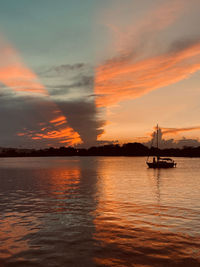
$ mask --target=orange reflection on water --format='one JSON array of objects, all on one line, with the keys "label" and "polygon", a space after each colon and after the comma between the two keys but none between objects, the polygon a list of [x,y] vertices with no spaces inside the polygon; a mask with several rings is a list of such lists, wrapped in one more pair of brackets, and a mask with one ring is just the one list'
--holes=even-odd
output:
[{"label": "orange reflection on water", "polygon": [[80,168],[77,166],[69,166],[66,168],[62,168],[64,167],[53,169],[52,169],[48,174],[50,185],[51,192],[53,192],[53,194],[60,195],[65,194],[65,193],[68,189],[72,188],[80,183]]},{"label": "orange reflection on water", "polygon": [[101,244],[102,250],[94,257],[94,261],[99,265],[112,266],[167,266],[169,263],[180,266],[186,266],[183,264],[187,261],[188,265],[197,264],[199,255],[196,250],[200,247],[199,236],[192,235],[192,231],[187,228],[191,226],[192,219],[196,223],[197,213],[186,208],[181,208],[169,203],[164,197],[167,194],[171,196],[169,186],[163,187],[163,180],[167,178],[168,183],[172,184],[171,177],[176,182],[170,171],[155,171],[148,170],[140,158],[108,158],[99,160],[98,171],[100,179],[98,181],[98,199],[94,218],[95,232],[93,237],[97,243]]},{"label": "orange reflection on water", "polygon": [[75,167],[69,167],[71,168],[63,169],[53,169],[50,174],[50,181],[52,190],[57,194],[60,194],[64,192],[69,188],[80,183],[80,169]]},{"label": "orange reflection on water", "polygon": [[[1,243],[0,258],[7,258],[13,255],[15,255],[21,252],[23,252],[29,249],[28,238],[26,238],[27,235],[35,233],[37,231],[36,227],[32,227],[38,225],[38,223],[35,217],[31,216],[27,217],[27,213],[11,212],[10,213],[6,213],[4,216],[5,220],[1,220],[1,239]],[[22,223],[21,217],[22,218],[24,218]]]},{"label": "orange reflection on water", "polygon": [[79,188],[80,180],[80,169],[76,166],[71,166],[66,169],[67,168],[60,168],[54,169],[48,174],[49,178],[50,186],[50,190],[54,203],[51,208],[53,212],[58,212],[60,213],[68,211],[69,207],[68,202],[69,199],[76,197],[77,193],[78,193],[77,189]]}]

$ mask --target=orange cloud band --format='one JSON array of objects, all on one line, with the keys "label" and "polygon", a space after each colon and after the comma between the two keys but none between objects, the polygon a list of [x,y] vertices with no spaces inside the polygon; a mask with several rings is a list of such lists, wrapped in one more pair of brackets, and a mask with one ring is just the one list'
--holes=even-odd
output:
[{"label": "orange cloud band", "polygon": [[200,130],[200,126],[194,126],[196,127],[181,128],[162,128],[162,132],[163,136],[165,133],[165,135],[172,134],[176,134],[184,132],[188,132],[196,130]]},{"label": "orange cloud band", "polygon": [[156,89],[170,85],[188,77],[193,73],[200,69],[200,42],[199,42],[186,48],[180,51],[170,52],[161,56],[157,56],[137,62],[133,62],[130,60],[122,60],[121,58],[106,62],[104,65],[98,67],[96,71],[95,88],[95,92],[97,96],[97,106],[107,106],[112,105],[124,100],[136,98]]},{"label": "orange cloud band", "polygon": [[[176,19],[187,9],[189,4],[188,1],[182,0],[175,0],[163,5],[152,11],[148,12],[143,20],[138,23],[136,21],[136,28],[132,27],[133,23],[129,23],[127,27],[122,31],[119,26],[113,26],[111,21],[107,23],[114,31],[116,42],[120,44],[123,43],[123,51],[119,55],[112,59],[108,60],[103,64],[96,68],[95,85],[96,103],[98,107],[112,105],[124,100],[140,97],[147,93],[159,88],[164,87],[177,82],[188,77],[191,74],[199,70],[200,68],[200,41],[183,49],[178,51],[173,51],[163,54],[151,57],[147,57],[144,59],[143,49],[140,51],[140,46],[145,40],[151,42],[153,36],[153,41],[157,34],[162,30],[173,24]],[[117,16],[117,22],[119,19]]]}]

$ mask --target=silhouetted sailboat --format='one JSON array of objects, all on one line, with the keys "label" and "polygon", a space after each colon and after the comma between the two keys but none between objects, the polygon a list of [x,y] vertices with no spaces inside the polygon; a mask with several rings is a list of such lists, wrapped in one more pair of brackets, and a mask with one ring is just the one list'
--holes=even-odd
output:
[{"label": "silhouetted sailboat", "polygon": [[148,161],[149,157],[147,159],[146,164],[147,164],[149,168],[171,168],[176,167],[176,164],[173,159],[169,158],[162,158],[159,156],[159,152],[158,147],[159,147],[158,140],[158,124],[157,127],[157,131],[156,135],[157,143],[157,156],[156,154],[153,158],[153,161],[151,162]]}]

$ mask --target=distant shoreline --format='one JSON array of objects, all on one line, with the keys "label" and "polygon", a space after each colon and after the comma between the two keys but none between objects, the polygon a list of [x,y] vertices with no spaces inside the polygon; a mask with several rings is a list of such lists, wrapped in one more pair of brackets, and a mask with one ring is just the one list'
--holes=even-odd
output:
[{"label": "distant shoreline", "polygon": [[[22,155],[14,156],[15,155],[11,156],[4,156],[0,155],[0,158],[31,158],[51,158],[56,157],[54,158],[59,157],[72,157],[70,158],[77,157],[83,157],[81,158],[86,157],[117,157],[115,158],[122,157],[133,158],[138,157],[147,157],[149,156],[144,156],[136,155],[132,156],[120,155],[81,155],[83,156],[77,155],[72,156],[66,155],[61,156],[59,155],[40,156],[26,156]],[[200,156],[169,156],[172,158],[200,158]]]},{"label": "distant shoreline", "polygon": [[6,157],[50,157],[81,156],[79,157],[88,156],[108,156],[108,157],[112,156],[116,157],[121,156],[125,157],[148,156],[153,156],[158,155],[162,157],[196,157],[194,158],[200,157],[200,147],[185,147],[180,149],[178,148],[158,149],[154,147],[150,148],[140,143],[128,143],[121,146],[117,144],[118,145],[107,145],[95,147],[91,147],[87,149],[83,148],[64,147],[56,148],[51,147],[43,149],[28,149],[6,148],[1,148],[0,156],[1,158]]}]

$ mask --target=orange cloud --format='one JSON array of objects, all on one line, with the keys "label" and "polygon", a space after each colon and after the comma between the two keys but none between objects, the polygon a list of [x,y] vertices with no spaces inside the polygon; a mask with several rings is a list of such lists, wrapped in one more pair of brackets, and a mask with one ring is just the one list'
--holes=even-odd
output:
[{"label": "orange cloud", "polygon": [[[18,137],[26,137],[30,138],[34,140],[49,139],[53,139],[59,143],[65,143],[69,145],[77,144],[82,142],[82,141],[78,133],[73,130],[68,124],[67,119],[58,108],[56,104],[51,101],[48,92],[44,86],[40,83],[38,78],[35,73],[25,66],[21,59],[16,50],[1,37],[0,40],[0,82],[11,88],[14,91],[22,96],[25,96],[37,98],[35,102],[36,109],[43,111],[46,110],[41,115],[44,122],[40,123],[40,128],[39,132],[32,130],[27,130],[27,129],[23,132],[18,133]],[[45,119],[45,113],[49,115]]]},{"label": "orange cloud", "polygon": [[[169,4],[162,6],[145,18],[144,22],[139,26],[137,30],[133,30],[133,35],[131,40],[126,45],[126,49],[116,57],[107,61],[103,64],[97,67],[95,78],[95,86],[96,102],[98,107],[112,105],[125,100],[140,97],[156,89],[170,85],[188,77],[193,73],[200,69],[200,41],[195,42],[182,47],[174,47],[175,49],[168,52],[153,56],[146,56],[142,54],[145,51],[135,48],[143,42],[165,28],[172,24],[182,11],[186,1],[174,1]],[[134,44],[130,43],[134,40]]]},{"label": "orange cloud", "polygon": [[45,96],[49,94],[47,92],[46,90],[42,84],[40,84],[38,79],[36,75],[22,63],[20,58],[18,55],[17,51],[9,44],[0,38],[0,50],[1,48],[0,55],[0,81],[7,86],[18,92],[29,92],[34,93],[41,94]]},{"label": "orange cloud", "polygon": [[36,140],[48,139],[59,140],[58,142],[60,143],[64,143],[72,145],[74,145],[80,142],[80,137],[78,133],[74,132],[72,128],[68,127],[65,127],[65,128],[57,130],[51,130],[45,133],[30,132],[28,131],[24,133],[18,133],[18,136],[29,136],[31,139]]},{"label": "orange cloud", "polygon": [[65,123],[66,119],[64,116],[61,116],[57,117],[57,118],[50,121],[52,123],[56,123],[54,124],[59,125]]},{"label": "orange cloud", "polygon": [[[24,129],[24,131],[17,134],[19,136],[25,137],[24,136],[28,137],[33,140],[51,140],[60,144],[75,145],[82,142],[81,141],[79,134],[76,132],[70,127],[66,126],[67,122],[64,116],[59,116],[58,118],[50,121],[49,126],[47,122],[45,127],[42,128],[38,131]],[[62,118],[62,121],[60,121],[60,118]]]},{"label": "orange cloud", "polygon": [[127,61],[112,62],[108,62],[98,68],[96,72],[95,89],[97,97],[97,106],[106,106],[114,104],[124,100],[136,98],[156,89],[170,85],[188,77],[193,73],[200,69],[200,42],[197,43],[181,51],[174,52],[170,52],[164,55],[158,56],[135,63]]},{"label": "orange cloud", "polygon": [[184,132],[188,132],[196,130],[200,130],[200,126],[195,126],[195,127],[179,128],[162,128],[162,134],[164,135],[173,134],[177,135],[176,134]]}]

